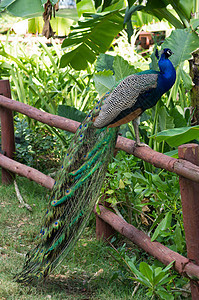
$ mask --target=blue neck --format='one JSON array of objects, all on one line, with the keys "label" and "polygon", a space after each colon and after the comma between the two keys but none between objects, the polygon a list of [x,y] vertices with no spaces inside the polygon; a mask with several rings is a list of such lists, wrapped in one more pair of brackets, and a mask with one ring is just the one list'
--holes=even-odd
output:
[{"label": "blue neck", "polygon": [[160,87],[162,91],[166,92],[167,91],[172,87],[175,82],[176,78],[176,72],[174,67],[170,60],[165,56],[165,53],[163,53],[158,63],[160,71],[159,82],[159,87]]}]

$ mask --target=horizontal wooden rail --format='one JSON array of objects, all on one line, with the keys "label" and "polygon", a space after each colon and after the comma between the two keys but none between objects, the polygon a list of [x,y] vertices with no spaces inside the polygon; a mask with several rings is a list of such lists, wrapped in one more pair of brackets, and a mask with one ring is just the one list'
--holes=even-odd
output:
[{"label": "horizontal wooden rail", "polygon": [[1,154],[0,155],[0,166],[12,172],[21,176],[26,177],[30,180],[32,180],[45,187],[51,190],[54,184],[54,179],[33,168],[29,167],[25,165],[15,161]]},{"label": "horizontal wooden rail", "polygon": [[[118,136],[116,147],[145,161],[148,162],[156,167],[164,169],[199,183],[199,167],[185,160],[172,158],[161,153],[155,151],[147,147],[135,147],[135,142],[129,139]],[[28,105],[5,97],[0,94],[0,106],[2,106],[26,115],[32,118],[41,122],[70,132],[75,133],[80,124],[80,123],[69,119],[41,111],[33,107]]]},{"label": "horizontal wooden rail", "polygon": [[42,111],[29,105],[16,101],[3,96],[4,95],[0,95],[0,106],[2,106],[14,111],[21,113],[29,117],[46,124],[50,126],[59,128],[73,133],[76,132],[77,128],[79,127],[80,123],[60,116],[55,115],[45,112]]},{"label": "horizontal wooden rail", "polygon": [[194,280],[199,280],[199,267],[193,263],[187,258],[168,248],[160,243],[155,241],[151,243],[151,239],[143,232],[132,225],[128,223],[112,212],[101,205],[99,205],[100,211],[100,216],[96,211],[96,207],[94,210],[95,214],[98,216],[111,226],[118,232],[129,239],[145,251],[156,258],[161,261],[165,266],[174,261],[174,269],[182,275]]}]

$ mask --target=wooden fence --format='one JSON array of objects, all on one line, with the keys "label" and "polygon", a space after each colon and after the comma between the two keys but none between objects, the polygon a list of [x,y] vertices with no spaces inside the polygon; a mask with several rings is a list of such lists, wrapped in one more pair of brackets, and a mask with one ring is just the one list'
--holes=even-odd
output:
[{"label": "wooden fence", "polygon": [[[94,211],[97,217],[97,233],[98,237],[103,235],[107,237],[112,233],[113,229],[117,231],[128,238],[145,251],[166,265],[175,260],[174,269],[182,275],[190,278],[192,299],[199,300],[199,227],[198,223],[199,213],[199,145],[195,144],[188,144],[180,146],[178,150],[179,159],[172,158],[157,152],[147,147],[135,147],[135,142],[122,137],[118,137],[116,148],[124,151],[152,164],[156,167],[164,169],[179,175],[184,227],[187,249],[187,258],[155,241],[151,242],[150,238],[144,233],[126,222],[112,212],[100,205],[101,214],[99,215]],[[75,133],[80,123],[58,116],[43,112],[26,104],[15,101],[11,99],[9,80],[2,80],[0,83],[0,107],[1,129],[1,140],[2,154],[0,154],[0,165],[2,168],[2,183],[7,184],[12,183],[15,174],[26,177],[51,190],[55,182],[51,177],[47,176],[35,169],[24,165],[13,160],[15,148],[14,137],[14,131],[12,111],[16,111],[48,125]]]}]

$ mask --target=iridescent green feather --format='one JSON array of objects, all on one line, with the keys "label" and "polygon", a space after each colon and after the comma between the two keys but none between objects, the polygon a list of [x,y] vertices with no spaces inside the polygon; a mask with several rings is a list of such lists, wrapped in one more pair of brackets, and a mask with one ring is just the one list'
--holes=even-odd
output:
[{"label": "iridescent green feather", "polygon": [[109,129],[105,128],[99,129],[94,128],[92,120],[98,112],[99,113],[101,106],[107,95],[105,95],[102,99],[90,113],[78,129],[71,142],[71,144],[67,152],[61,170],[57,173],[56,181],[49,200],[49,206],[44,219],[44,223],[37,238],[38,244],[35,248],[28,253],[26,257],[26,261],[22,271],[16,277],[17,281],[22,282],[29,282],[45,278],[58,264],[68,253],[74,246],[85,226],[96,202],[105,176],[108,164],[111,160],[115,146],[117,135],[117,129]]}]

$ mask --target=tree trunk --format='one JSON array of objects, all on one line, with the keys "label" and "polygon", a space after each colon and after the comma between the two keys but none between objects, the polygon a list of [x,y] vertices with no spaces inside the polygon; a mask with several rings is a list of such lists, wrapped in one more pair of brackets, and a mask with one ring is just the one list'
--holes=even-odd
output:
[{"label": "tree trunk", "polygon": [[193,125],[199,125],[199,50],[198,50],[193,53],[193,59],[192,59],[189,61],[190,65],[190,75],[194,84],[194,85],[191,91],[191,104],[194,110],[193,123]]}]

